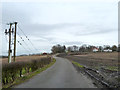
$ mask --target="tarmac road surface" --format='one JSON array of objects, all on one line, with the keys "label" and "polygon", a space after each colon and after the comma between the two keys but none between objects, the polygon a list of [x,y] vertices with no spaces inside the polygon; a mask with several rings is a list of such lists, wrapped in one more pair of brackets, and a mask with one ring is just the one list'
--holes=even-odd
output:
[{"label": "tarmac road surface", "polygon": [[92,81],[80,73],[77,72],[77,71],[69,60],[62,58],[58,57],[54,57],[56,58],[56,63],[52,66],[46,70],[35,76],[29,80],[21,84],[14,87],[15,88],[96,88],[92,83]]}]

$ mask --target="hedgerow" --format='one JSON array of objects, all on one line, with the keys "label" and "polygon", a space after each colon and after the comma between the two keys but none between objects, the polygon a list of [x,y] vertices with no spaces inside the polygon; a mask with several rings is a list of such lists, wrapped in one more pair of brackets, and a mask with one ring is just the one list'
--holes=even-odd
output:
[{"label": "hedgerow", "polygon": [[14,80],[20,77],[22,77],[23,74],[33,72],[38,69],[44,67],[44,65],[46,65],[50,63],[51,61],[51,57],[45,57],[47,58],[42,58],[38,60],[31,60],[27,62],[19,62],[7,63],[2,65],[2,84],[5,85],[9,83],[14,82]]}]

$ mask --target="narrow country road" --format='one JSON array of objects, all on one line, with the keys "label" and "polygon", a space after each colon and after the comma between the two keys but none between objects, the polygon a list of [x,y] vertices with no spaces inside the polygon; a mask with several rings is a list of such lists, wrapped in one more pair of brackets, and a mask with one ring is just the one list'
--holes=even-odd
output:
[{"label": "narrow country road", "polygon": [[56,63],[52,66],[46,70],[35,76],[26,82],[23,83],[19,85],[15,86],[15,88],[95,88],[95,87],[92,83],[92,81],[88,79],[80,73],[78,73],[70,61],[66,59],[58,57],[54,57],[56,58]]}]

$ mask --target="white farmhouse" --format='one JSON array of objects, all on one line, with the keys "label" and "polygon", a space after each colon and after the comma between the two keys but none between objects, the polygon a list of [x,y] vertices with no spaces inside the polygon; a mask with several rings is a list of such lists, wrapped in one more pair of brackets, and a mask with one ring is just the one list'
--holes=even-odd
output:
[{"label": "white farmhouse", "polygon": [[93,52],[98,52],[98,48],[93,48]]},{"label": "white farmhouse", "polygon": [[112,50],[110,49],[106,49],[102,51],[106,52],[112,52]]}]

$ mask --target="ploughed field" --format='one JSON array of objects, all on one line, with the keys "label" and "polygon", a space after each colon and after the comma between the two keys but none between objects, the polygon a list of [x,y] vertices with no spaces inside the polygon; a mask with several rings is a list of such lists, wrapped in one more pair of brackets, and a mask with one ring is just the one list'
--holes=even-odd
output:
[{"label": "ploughed field", "polygon": [[[47,55],[35,55],[31,56],[17,56],[16,58],[16,62],[19,62],[23,61],[21,62],[26,61],[24,62],[28,61],[27,62],[31,60],[38,60],[42,58],[47,57]],[[2,64],[7,63],[8,63],[8,58],[2,58],[1,62],[2,60]],[[13,57],[12,60],[13,62]]]},{"label": "ploughed field", "polygon": [[[77,54],[73,53],[69,53],[66,55],[61,55],[61,56],[70,60],[71,61],[73,61],[79,63],[82,67],[82,65],[88,68],[84,68],[84,70],[80,69],[78,70],[80,71],[84,71],[89,70],[89,72],[100,79],[106,82],[112,87],[119,87],[118,81],[119,82],[120,82],[120,78],[117,76],[120,75],[120,73],[118,71],[118,65],[120,65],[120,62],[118,62],[118,52],[114,52],[110,53],[106,52],[107,53],[103,52],[98,52],[94,53],[75,53]],[[89,68],[91,69],[88,69]]]},{"label": "ploughed field", "polygon": [[74,60],[82,64],[89,66],[89,67],[98,69],[102,67],[103,68],[109,69],[110,70],[117,71],[118,69],[118,64],[120,64],[118,61],[118,53],[116,52],[111,53],[107,53],[101,52],[103,53],[92,53],[77,55],[67,56],[67,58],[72,58],[72,60]]}]

